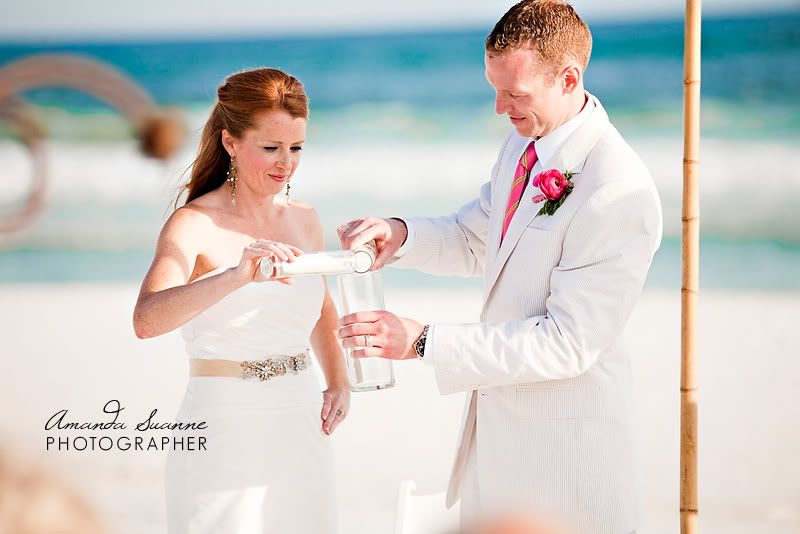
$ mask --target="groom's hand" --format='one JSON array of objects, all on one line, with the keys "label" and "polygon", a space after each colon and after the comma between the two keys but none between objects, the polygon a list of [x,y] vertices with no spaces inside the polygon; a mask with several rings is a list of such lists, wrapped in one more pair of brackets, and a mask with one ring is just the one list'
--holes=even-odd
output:
[{"label": "groom's hand", "polygon": [[376,270],[382,268],[404,243],[407,237],[407,228],[404,222],[398,219],[383,219],[371,217],[367,217],[352,220],[336,229],[343,249],[348,250],[354,249],[374,240],[377,248],[378,254],[371,270]]},{"label": "groom's hand", "polygon": [[423,331],[423,325],[413,320],[399,317],[390,312],[381,310],[360,312],[344,316],[340,320],[339,336],[345,348],[359,348],[351,352],[352,357],[379,357],[398,360],[417,358],[413,345]]}]

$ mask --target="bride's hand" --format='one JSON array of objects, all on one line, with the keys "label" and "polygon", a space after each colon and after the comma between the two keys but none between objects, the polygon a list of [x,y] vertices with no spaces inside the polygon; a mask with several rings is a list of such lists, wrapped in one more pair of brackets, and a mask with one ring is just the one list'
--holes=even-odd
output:
[{"label": "bride's hand", "polygon": [[337,386],[331,387],[323,392],[323,404],[321,413],[322,425],[322,431],[328,435],[332,434],[338,426],[347,416],[349,412],[350,402],[350,389],[348,384],[344,384]]},{"label": "bride's hand", "polygon": [[[239,264],[235,269],[245,282],[257,281],[259,282],[267,280],[261,273],[259,266],[261,259],[266,257],[276,261],[292,262],[297,257],[303,254],[302,250],[292,245],[263,239],[259,239],[245,247]],[[283,278],[276,281],[288,284],[292,283],[292,278]]]}]

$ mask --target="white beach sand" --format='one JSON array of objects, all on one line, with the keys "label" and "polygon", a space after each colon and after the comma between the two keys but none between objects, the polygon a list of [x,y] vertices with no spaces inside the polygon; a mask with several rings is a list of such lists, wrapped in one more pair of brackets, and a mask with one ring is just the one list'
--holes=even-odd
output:
[{"label": "white beach sand", "polygon": [[[108,421],[101,409],[108,400],[117,398],[125,408],[120,417],[132,427],[157,407],[157,421],[171,421],[182,395],[189,366],[178,333],[144,341],[134,337],[130,319],[138,288],[134,285],[69,285],[0,285],[2,344],[0,363],[0,443],[41,461],[85,495],[115,533],[164,532],[162,452],[46,451],[45,421],[58,410],[68,409],[72,421]],[[800,375],[800,294],[706,291],[701,294],[700,329],[700,465],[701,531],[713,533],[800,533],[800,394],[797,386]],[[420,494],[444,491],[464,399],[461,395],[443,397],[438,394],[432,372],[416,361],[396,365],[398,387],[380,392],[354,394],[351,416],[333,437],[337,458],[342,534],[393,533],[396,498],[401,480],[415,480]],[[640,533],[678,533],[679,325],[679,291],[652,290],[644,294],[627,328],[629,343],[634,352],[646,522]],[[477,319],[480,297],[478,290],[388,289],[385,296],[388,308],[423,321],[466,322]]]}]

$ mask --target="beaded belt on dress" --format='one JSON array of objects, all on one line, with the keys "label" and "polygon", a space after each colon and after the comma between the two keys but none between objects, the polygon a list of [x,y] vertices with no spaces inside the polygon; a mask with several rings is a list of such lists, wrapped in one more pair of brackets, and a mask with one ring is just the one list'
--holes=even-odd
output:
[{"label": "beaded belt on dress", "polygon": [[190,375],[198,376],[238,377],[244,379],[255,379],[266,381],[278,376],[283,376],[289,374],[296,374],[308,367],[309,354],[307,350],[296,355],[290,356],[280,356],[259,360],[249,360],[240,362],[228,360],[196,359],[190,359]]}]

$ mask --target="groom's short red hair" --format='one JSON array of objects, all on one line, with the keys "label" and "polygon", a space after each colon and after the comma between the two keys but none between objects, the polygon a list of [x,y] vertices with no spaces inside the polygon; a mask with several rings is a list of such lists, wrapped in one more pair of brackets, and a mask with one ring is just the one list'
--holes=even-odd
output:
[{"label": "groom's short red hair", "polygon": [[591,54],[592,40],[590,30],[571,5],[561,0],[523,0],[508,10],[498,22],[486,39],[486,52],[491,55],[500,55],[518,49],[530,48],[536,52],[541,60],[552,68],[552,76],[570,60],[574,60],[585,72]]}]

